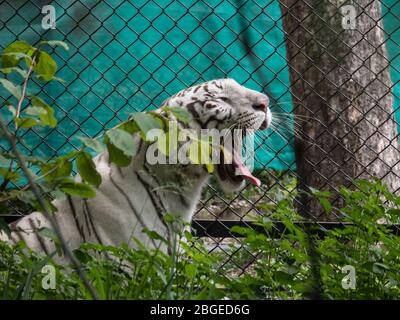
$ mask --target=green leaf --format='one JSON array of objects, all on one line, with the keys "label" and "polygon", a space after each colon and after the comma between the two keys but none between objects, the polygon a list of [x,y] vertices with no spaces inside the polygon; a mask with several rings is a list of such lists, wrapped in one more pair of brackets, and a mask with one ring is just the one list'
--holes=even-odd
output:
[{"label": "green leaf", "polygon": [[91,155],[89,153],[83,152],[79,154],[78,155],[76,159],[78,172],[83,179],[83,180],[91,184],[96,187],[100,185],[102,180],[100,174],[97,172],[95,164],[92,159]]},{"label": "green leaf", "polygon": [[323,197],[327,198],[331,196],[332,194],[331,192],[327,191],[321,191],[312,187],[309,187],[311,193],[317,197],[319,198],[323,198]]},{"label": "green leaf", "polygon": [[186,264],[185,267],[185,272],[186,276],[190,279],[193,279],[197,274],[197,269],[196,265],[190,264]]},{"label": "green leaf", "polygon": [[17,66],[20,61],[22,58],[26,58],[31,59],[31,58],[27,53],[34,50],[34,48],[26,42],[24,41],[15,41],[6,48],[4,50],[1,56],[1,60],[2,68],[8,68]]},{"label": "green leaf", "polygon": [[93,260],[93,258],[87,253],[80,249],[75,249],[73,252],[74,256],[83,264],[85,264]]},{"label": "green leaf", "polygon": [[110,142],[107,136],[105,140],[109,156],[109,161],[117,165],[117,166],[124,167],[129,166],[132,161],[132,157],[130,156],[126,156],[123,151],[119,149],[112,144]]},{"label": "green leaf", "polygon": [[4,231],[8,236],[11,236],[11,230],[9,226],[4,220],[3,218],[0,218],[0,231]]},{"label": "green leaf", "polygon": [[180,107],[168,107],[167,111],[168,110],[175,116],[177,120],[185,124],[188,124],[192,119],[192,117],[190,113],[186,110]]},{"label": "green leaf", "polygon": [[330,213],[332,210],[332,206],[329,200],[325,198],[320,198],[319,200],[321,204],[324,208],[327,213]]},{"label": "green leaf", "polygon": [[373,264],[372,270],[374,273],[383,274],[387,271],[391,269],[386,265],[382,263],[376,262],[374,263]]},{"label": "green leaf", "polygon": [[[65,80],[61,78],[54,76],[51,80],[60,82],[61,83],[65,83]],[[36,77],[40,80],[41,80],[41,77],[40,76]]]},{"label": "green leaf", "polygon": [[107,133],[107,137],[109,138],[110,143],[120,150],[127,156],[134,156],[136,153],[136,146],[134,142],[133,136],[127,132],[121,129],[116,128],[111,130]]},{"label": "green leaf", "polygon": [[173,214],[167,213],[163,216],[163,220],[168,224],[170,224],[176,221],[177,219]]},{"label": "green leaf", "polygon": [[147,132],[153,129],[163,129],[163,128],[160,122],[154,117],[146,113],[140,112],[139,113],[135,113],[131,114],[132,117],[143,134],[144,136],[148,133]]},{"label": "green leaf", "polygon": [[139,131],[139,128],[133,119],[131,119],[127,121],[118,126],[118,128],[123,130],[126,131],[132,135],[134,133]]},{"label": "green leaf", "polygon": [[9,171],[8,168],[1,168],[0,166],[0,175],[5,179],[14,182],[18,181],[20,177],[19,173],[15,171]]},{"label": "green leaf", "polygon": [[52,198],[52,199],[56,199],[62,201],[66,200],[66,197],[65,193],[58,189],[55,189],[57,190],[51,191],[49,193]]},{"label": "green leaf", "polygon": [[85,137],[78,137],[83,143],[85,146],[92,149],[98,153],[104,152],[106,148],[105,147],[98,139],[93,139]]},{"label": "green leaf", "polygon": [[0,79],[0,82],[6,90],[10,92],[13,96],[19,100],[21,98],[22,92],[21,87],[19,86],[15,86],[13,83],[6,79]]},{"label": "green leaf", "polygon": [[[32,62],[32,53],[35,52],[35,49],[32,49],[32,52],[24,53],[18,52],[2,53],[2,56],[9,57],[13,57],[16,59],[23,59],[23,58],[27,60],[27,64],[29,67],[31,60]],[[7,67],[5,68],[9,68],[11,67]]]},{"label": "green leaf", "polygon": [[28,190],[24,192],[18,192],[16,195],[17,199],[20,200],[25,203],[31,203],[36,200],[36,198],[32,191]]},{"label": "green leaf", "polygon": [[20,52],[25,53],[34,48],[24,40],[19,40],[12,43],[4,49],[4,53],[16,52]]},{"label": "green leaf", "polygon": [[47,113],[46,110],[40,107],[38,107],[32,106],[34,107],[29,107],[24,110],[24,114],[25,113],[29,115],[35,116],[39,116]]},{"label": "green leaf", "polygon": [[61,184],[60,189],[64,192],[70,195],[77,196],[83,198],[92,198],[96,196],[96,192],[92,189],[90,185],[85,183],[81,183],[73,181],[66,181]]},{"label": "green leaf", "polygon": [[56,233],[52,229],[45,227],[43,227],[39,229],[38,228],[37,232],[41,237],[48,238],[56,242],[60,241]]},{"label": "green leaf", "polygon": [[35,72],[39,75],[39,79],[45,81],[47,81],[52,80],[57,70],[57,65],[53,58],[47,53],[43,51],[40,51],[38,57],[39,55],[37,62],[34,67],[33,70]]},{"label": "green leaf", "polygon": [[14,71],[15,72],[19,74],[22,78],[26,78],[27,76],[27,72],[24,70],[20,68],[16,67],[7,67],[9,68],[4,68],[0,69],[3,73],[8,74]]},{"label": "green leaf", "polygon": [[19,118],[15,119],[16,123],[17,124],[19,128],[23,128],[28,129],[38,125],[41,125],[42,123],[36,119],[34,118],[30,118],[31,117],[27,118]]},{"label": "green leaf", "polygon": [[210,174],[214,172],[215,169],[214,164],[210,163],[206,163],[205,165],[208,172],[209,174],[210,172]]},{"label": "green leaf", "polygon": [[237,233],[237,234],[245,236],[249,234],[252,230],[248,229],[250,228],[242,227],[237,225],[232,227],[230,228],[232,229],[230,229],[232,233]]},{"label": "green leaf", "polygon": [[289,274],[285,272],[281,271],[276,271],[274,275],[275,280],[279,283],[284,285],[288,285],[293,283],[293,277]]},{"label": "green leaf", "polygon": [[32,106],[25,109],[22,111],[26,114],[37,117],[37,118],[28,117],[26,118],[22,118],[16,119],[18,126],[24,128],[30,128],[37,125],[46,126],[53,128],[57,125],[57,121],[54,115],[54,109],[47,105],[44,101],[37,97],[34,96],[31,98]]},{"label": "green leaf", "polygon": [[12,114],[14,118],[16,115],[17,110],[16,109],[13,105],[9,104],[8,103],[7,101],[6,104],[7,108]]},{"label": "green leaf", "polygon": [[57,125],[57,120],[54,116],[54,109],[52,108],[40,98],[33,96],[31,99],[33,107],[36,107],[41,108],[45,111],[38,115],[43,124],[53,128]]},{"label": "green leaf", "polygon": [[64,159],[59,159],[54,162],[50,163],[46,163],[41,166],[41,170],[42,174],[46,174],[46,178],[45,176],[46,181],[50,182],[55,179],[57,178],[70,176],[70,175],[72,171],[72,163],[68,161],[62,160]]},{"label": "green leaf", "polygon": [[141,231],[144,233],[151,239],[155,240],[159,240],[165,243],[166,243],[166,239],[158,233],[156,231],[150,230],[146,228],[145,228]]},{"label": "green leaf", "polygon": [[56,47],[59,46],[63,47],[67,52],[69,49],[69,47],[65,42],[57,40],[52,40],[48,41],[41,41],[40,44],[43,44],[48,45],[52,47]]}]

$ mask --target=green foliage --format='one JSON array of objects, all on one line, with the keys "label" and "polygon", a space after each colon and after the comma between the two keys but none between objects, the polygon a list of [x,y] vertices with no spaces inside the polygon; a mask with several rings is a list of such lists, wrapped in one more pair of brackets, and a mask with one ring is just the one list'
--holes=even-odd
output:
[{"label": "green foliage", "polygon": [[19,64],[21,60],[25,58],[26,60],[30,61],[34,50],[34,48],[24,41],[15,41],[6,48],[5,48],[1,57],[1,62],[2,68],[11,68],[15,67]]},{"label": "green foliage", "polygon": [[[118,247],[95,244],[85,244],[75,251],[75,255],[84,266],[90,280],[102,299],[302,299],[308,298],[312,282],[307,234],[300,222],[304,220],[288,204],[292,200],[287,197],[274,204],[271,215],[256,222],[262,230],[256,231],[250,228],[234,227],[232,231],[242,236],[240,245],[234,244],[222,251],[214,250],[210,253],[203,245],[203,241],[186,232],[169,242],[153,231],[144,230],[151,238],[174,248],[172,255],[168,255],[157,249],[148,250],[136,239],[137,249],[130,249],[124,244]],[[342,188],[340,195],[346,200],[342,210],[344,227],[325,231],[323,237],[313,236],[319,259],[323,293],[325,299],[397,299],[400,295],[400,257],[399,235],[391,231],[393,224],[399,222],[400,198],[390,193],[381,182],[356,181],[362,192]],[[31,253],[21,241],[13,247],[0,243],[0,297],[12,299],[88,299],[90,295],[77,274],[67,265],[60,265],[52,259]],[[56,269],[56,288],[44,290],[40,282],[44,275],[39,272],[44,263],[51,263]],[[341,282],[346,274],[341,269],[348,265],[353,266],[356,273],[356,289],[344,289]],[[273,236],[277,223],[282,223],[287,231],[277,238]],[[176,222],[169,214],[166,219],[168,223]],[[246,270],[238,277],[239,266]],[[384,217],[386,223],[376,223]],[[45,237],[48,230],[41,230]]]},{"label": "green foliage", "polygon": [[128,133],[128,132],[118,128],[114,128],[107,133],[108,141],[114,146],[123,152],[126,156],[131,157],[132,157],[136,154],[136,150],[132,135]]},{"label": "green foliage", "polygon": [[85,183],[81,183],[77,182],[72,179],[63,179],[60,184],[60,190],[69,195],[76,196],[83,198],[92,198],[96,196],[96,193],[89,185]]},{"label": "green foliage", "polygon": [[91,149],[97,153],[101,153],[101,152],[105,151],[105,147],[99,140],[82,137],[80,137],[80,139],[85,146]]},{"label": "green foliage", "polygon": [[38,79],[45,81],[48,81],[53,79],[57,69],[57,65],[56,63],[47,52],[43,51],[39,51],[37,55],[37,61],[35,65],[34,66],[33,71],[37,73],[38,75]]},{"label": "green foliage", "polygon": [[176,107],[165,107],[165,110],[168,112],[172,113],[178,121],[180,121],[185,124],[187,124],[191,121],[192,117],[190,113],[186,112],[182,108]]},{"label": "green foliage", "polygon": [[[33,75],[38,79],[44,81],[48,81],[56,79],[55,74],[57,70],[57,64],[48,53],[41,49],[41,45],[37,48],[31,46],[27,43],[23,41],[16,41],[7,47],[3,52],[1,56],[1,71],[6,75],[14,72],[23,78],[23,83],[20,85],[13,84],[10,80],[4,79],[0,79],[0,83],[16,100],[15,104],[8,102],[6,104],[8,109],[12,114],[14,118],[16,128],[28,129],[37,126],[48,126],[52,128],[56,126],[57,122],[54,116],[54,110],[44,101],[35,95],[30,96],[30,105],[22,107],[27,95],[27,86],[29,78]],[[48,42],[42,42],[43,45]]]},{"label": "green foliage", "polygon": [[148,114],[144,113],[135,113],[131,115],[131,116],[139,128],[142,134],[142,138],[146,136],[147,132],[153,129],[163,129],[163,125],[161,121],[153,115]]},{"label": "green foliage", "polygon": [[19,86],[15,86],[13,83],[6,79],[0,79],[0,82],[5,89],[15,97],[15,98],[20,99],[22,94],[21,92],[21,88]]},{"label": "green foliage", "polygon": [[92,157],[89,153],[85,152],[82,152],[77,155],[76,162],[78,171],[83,180],[91,184],[96,187],[98,187],[101,183],[102,179],[100,175],[96,170],[95,164],[93,161]]},{"label": "green foliage", "polygon": [[32,100],[32,106],[33,107],[27,108],[25,112],[29,115],[38,116],[40,120],[40,125],[44,126],[48,126],[52,128],[53,128],[57,125],[57,121],[55,117],[54,116],[54,109],[47,105],[44,101],[37,97],[33,96],[31,100]]},{"label": "green foliage", "polygon": [[[398,224],[400,217],[400,198],[389,192],[381,181],[355,181],[358,190],[353,190],[342,187],[340,194],[346,202],[343,208],[334,208],[330,202],[329,207],[341,213],[344,227],[331,230],[324,230],[324,237],[313,236],[318,255],[322,280],[323,297],[327,299],[398,299],[400,295],[400,245],[400,236],[393,231],[397,228],[394,223]],[[306,298],[311,286],[310,258],[308,254],[307,235],[301,225],[292,221],[303,221],[287,204],[287,200],[283,199],[275,206],[273,216],[258,222],[264,228],[265,234],[255,232],[254,230],[235,228],[235,232],[245,235],[245,248],[250,252],[258,254],[259,258],[253,266],[253,274],[247,274],[240,279],[233,279],[232,285],[235,289],[232,298],[272,298],[291,299]],[[346,266],[354,267],[356,278],[356,289],[343,289],[342,280],[346,274],[341,269]],[[282,221],[287,232],[278,240],[270,237],[276,225],[276,221]],[[312,191],[321,202],[326,200],[329,194]],[[245,259],[239,253],[234,259]]]},{"label": "green foliage", "polygon": [[[181,250],[174,255],[166,255],[158,249],[148,250],[138,241],[138,250],[131,250],[125,244],[118,247],[112,247],[95,244],[84,244],[74,252],[75,256],[84,265],[88,276],[101,299],[165,299],[222,298],[225,291],[216,286],[225,281],[222,275],[210,272],[211,268],[215,270],[217,261],[214,257],[208,257],[206,251],[199,242],[195,244],[187,243],[177,240],[182,243]],[[39,257],[27,249],[22,242],[13,247],[0,243],[0,296],[6,299],[86,299],[90,298],[78,275],[72,271],[68,265],[60,265],[47,258]],[[43,289],[41,282],[44,276],[40,271],[46,262],[56,267],[56,289]],[[152,234],[158,240],[160,235]]]}]

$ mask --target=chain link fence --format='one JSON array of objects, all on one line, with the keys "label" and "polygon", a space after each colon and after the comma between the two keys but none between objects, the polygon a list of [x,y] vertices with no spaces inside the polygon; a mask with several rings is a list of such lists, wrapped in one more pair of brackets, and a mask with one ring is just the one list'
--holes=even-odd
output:
[{"label": "chain link fence", "polygon": [[[69,52],[55,51],[54,55],[58,64],[58,76],[66,81],[47,84],[34,82],[32,89],[56,109],[59,126],[54,129],[34,129],[26,131],[21,148],[28,154],[34,150],[46,158],[81,146],[77,136],[93,137],[128,117],[129,113],[158,107],[165,99],[181,89],[209,79],[231,77],[246,86],[271,96],[271,108],[277,118],[279,129],[259,134],[256,141],[256,175],[264,182],[260,188],[248,186],[237,195],[225,196],[212,182],[205,190],[192,225],[199,235],[206,236],[210,250],[226,253],[226,263],[234,263],[243,273],[256,257],[253,253],[247,263],[235,263],[235,257],[225,249],[234,243],[238,251],[245,250],[240,241],[229,229],[234,225],[250,225],[258,217],[269,214],[267,207],[283,197],[312,186],[325,190],[336,190],[340,184],[351,185],[353,178],[377,176],[386,180],[394,191],[400,187],[396,181],[399,163],[396,120],[400,115],[397,111],[400,105],[397,67],[400,63],[400,4],[396,1],[310,1],[302,0],[240,1],[228,0],[206,1],[111,0],[45,1],[2,0],[0,4],[0,49],[17,39],[35,43],[43,39],[65,41],[71,48]],[[294,205],[324,228],[334,225],[309,198],[295,198]],[[49,4],[55,9],[55,25],[48,27],[51,9],[41,10]],[[7,94],[0,92],[2,101],[7,99]],[[277,237],[285,230],[277,228]]]}]

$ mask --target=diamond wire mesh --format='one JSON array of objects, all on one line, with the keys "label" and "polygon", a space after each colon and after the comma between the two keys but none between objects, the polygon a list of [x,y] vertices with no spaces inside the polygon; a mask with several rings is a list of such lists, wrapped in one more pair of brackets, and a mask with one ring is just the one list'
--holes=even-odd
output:
[{"label": "diamond wire mesh", "polygon": [[[306,3],[313,15],[326,24],[322,26],[337,35],[334,41],[340,41],[340,33],[330,27],[326,18],[318,15],[318,1],[292,1],[292,5],[271,1],[157,1],[145,0],[132,2],[120,0],[97,1],[83,0],[61,2],[52,1],[57,13],[57,28],[45,31],[41,27],[41,8],[47,1],[3,0],[0,5],[1,47],[17,39],[25,39],[34,44],[43,38],[64,40],[71,48],[69,53],[53,51],[59,66],[58,75],[65,79],[66,83],[46,84],[34,82],[33,89],[55,107],[60,126],[53,130],[34,129],[26,132],[21,147],[25,153],[38,152],[48,157],[79,147],[77,135],[95,136],[125,118],[131,112],[153,108],[178,90],[212,78],[229,76],[240,79],[242,83],[269,94],[276,103],[272,108],[277,112],[291,112],[292,98],[295,103],[294,112],[308,96],[292,96],[292,89],[300,80],[310,87],[309,94],[318,96],[330,108],[329,101],[318,92],[318,85],[326,81],[340,91],[341,85],[333,82],[329,75],[332,70],[326,70],[313,63],[309,68],[320,74],[319,83],[308,83],[304,76],[310,69],[297,70],[291,64],[294,57],[286,58],[286,45],[297,47],[297,55],[307,56],[305,49],[309,43],[299,43],[282,24],[286,17],[302,22],[293,9],[299,2]],[[234,263],[243,273],[256,257],[250,252],[251,259],[244,266],[234,261],[235,252],[229,254],[226,249],[225,237],[229,237],[237,246],[237,251],[245,249],[230,230],[226,219],[246,223],[256,217],[265,214],[259,207],[259,203],[276,203],[279,192],[290,194],[295,190],[292,179],[296,177],[295,167],[293,126],[281,133],[270,131],[268,135],[260,136],[256,148],[265,156],[256,158],[256,166],[266,185],[250,192],[248,188],[230,199],[219,192],[213,184],[208,185],[194,218],[213,221],[206,226],[194,221],[195,225],[207,235],[207,228],[219,227],[224,237],[209,237],[211,250],[219,250],[226,254],[226,263]],[[330,157],[331,151],[317,144],[322,135],[302,137],[313,142],[323,156],[313,166],[313,174],[318,175],[329,185],[331,179],[341,171],[340,164]],[[396,61],[397,55],[387,57],[377,50],[382,46],[398,47],[396,41],[390,37],[400,29],[400,23],[399,27],[385,33],[386,39],[372,52],[388,62]],[[358,125],[346,123],[339,113],[334,120],[344,122],[350,129],[340,137],[332,135],[333,147],[347,148],[342,142],[348,135],[358,135],[351,129]],[[309,30],[303,29],[324,53],[339,64],[330,45],[316,40],[317,32],[311,35]],[[393,7],[397,5],[395,1],[384,1],[382,18],[374,24],[382,29],[381,19],[388,15],[399,20]],[[320,164],[327,159],[333,162],[339,169],[326,176],[318,170]],[[391,85],[381,83],[394,94],[396,110],[399,105],[395,88],[395,75]],[[366,8],[353,1],[360,15],[368,14]],[[265,171],[272,166],[280,171],[268,171],[269,178],[265,178]],[[393,62],[390,66],[392,76],[398,72]],[[309,108],[308,113],[315,116],[321,111]],[[362,148],[369,148],[367,138],[357,137],[364,140]],[[368,56],[354,56],[362,62],[368,60]],[[378,82],[380,72],[370,70]],[[363,118],[378,131],[379,126]],[[375,106],[379,107],[379,101],[371,96]],[[397,137],[381,137],[394,141]],[[288,68],[293,76],[289,82]],[[367,41],[362,33],[360,41]],[[0,92],[2,100],[8,98]],[[380,157],[378,153],[371,163]],[[362,63],[359,68],[369,67]],[[326,128],[326,123],[318,123]],[[369,94],[363,91],[358,95]],[[267,26],[261,24],[268,20]],[[352,161],[358,161],[354,155]]]}]

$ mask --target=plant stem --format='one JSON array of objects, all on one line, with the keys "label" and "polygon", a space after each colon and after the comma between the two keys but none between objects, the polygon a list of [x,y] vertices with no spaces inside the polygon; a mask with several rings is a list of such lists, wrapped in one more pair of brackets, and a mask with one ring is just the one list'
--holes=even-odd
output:
[{"label": "plant stem", "polygon": [[[34,67],[35,63],[36,63],[35,58],[36,60],[36,53],[34,53],[28,71],[23,83],[21,96],[18,102],[15,119],[16,118],[19,118],[22,106],[22,104],[26,94],[26,90],[29,79]],[[18,125],[16,121],[15,124],[15,128],[18,129]]]}]

